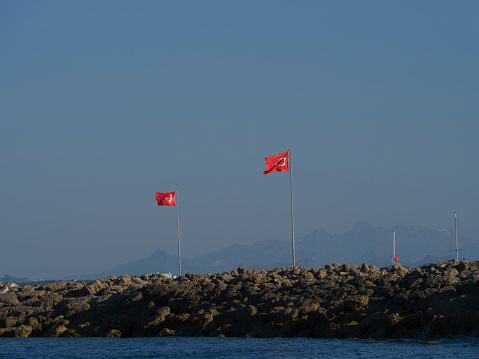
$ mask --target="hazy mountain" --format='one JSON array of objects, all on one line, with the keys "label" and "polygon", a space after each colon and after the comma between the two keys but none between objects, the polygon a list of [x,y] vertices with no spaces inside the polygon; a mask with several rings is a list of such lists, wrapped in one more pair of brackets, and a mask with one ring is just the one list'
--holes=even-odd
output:
[{"label": "hazy mountain", "polygon": [[0,278],[0,282],[4,284],[9,283],[14,283],[31,282],[32,280],[31,278],[25,277],[20,278],[11,276],[12,275],[4,275],[4,277],[2,278]]},{"label": "hazy mountain", "polygon": [[130,262],[125,264],[121,264],[106,270],[99,273],[82,275],[78,276],[78,279],[90,279],[105,278],[112,275],[117,276],[125,274],[134,275],[140,275],[160,272],[165,273],[171,272],[172,273],[178,273],[178,258],[172,256],[168,253],[162,250],[156,250],[153,254],[145,258]]},{"label": "hazy mountain", "polygon": [[[366,222],[360,221],[350,230],[342,234],[331,234],[323,230],[318,230],[295,240],[296,265],[308,267],[320,267],[334,262],[358,265],[365,263],[379,267],[391,265],[392,259],[392,241],[393,231],[387,228],[375,227]],[[252,269],[263,269],[292,266],[292,252],[291,241],[263,240],[249,245],[232,245],[223,249],[191,258],[182,258],[182,275],[188,272],[203,273],[214,273],[228,271],[241,267]],[[396,253],[402,265],[414,267],[428,263],[455,258],[454,245],[451,231],[442,228],[437,230],[416,226],[396,226]],[[150,256],[139,260],[117,266],[100,273],[78,276],[78,278],[93,279],[112,275],[119,276],[124,274],[139,275],[158,272],[178,274],[178,258],[158,249]],[[464,250],[460,252],[460,259],[465,257],[468,261],[479,260],[479,244],[460,236],[458,240]]]}]

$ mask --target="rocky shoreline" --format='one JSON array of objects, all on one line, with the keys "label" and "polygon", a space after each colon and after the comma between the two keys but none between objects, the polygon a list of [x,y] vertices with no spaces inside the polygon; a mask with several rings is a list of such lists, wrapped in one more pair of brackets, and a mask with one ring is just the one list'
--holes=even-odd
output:
[{"label": "rocky shoreline", "polygon": [[379,339],[424,337],[437,338],[469,336],[479,338],[479,262],[452,261],[440,262],[413,269],[396,264],[391,268],[378,268],[364,264],[360,267],[334,263],[323,268],[282,268],[262,271],[239,268],[234,271],[216,274],[189,274],[172,280],[161,274],[137,276],[108,277],[88,284],[71,281],[56,282],[43,285],[17,287],[0,284],[0,337],[87,337],[194,336],[352,338],[374,338]]}]

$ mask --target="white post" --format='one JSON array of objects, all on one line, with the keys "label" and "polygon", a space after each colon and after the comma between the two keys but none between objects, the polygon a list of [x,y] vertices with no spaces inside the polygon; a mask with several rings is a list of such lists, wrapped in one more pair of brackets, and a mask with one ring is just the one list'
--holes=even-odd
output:
[{"label": "white post", "polygon": [[177,224],[178,242],[178,252],[179,270],[179,276],[181,276],[181,264],[180,247],[180,240],[179,221],[179,211],[178,207],[179,207],[178,195],[178,191],[176,188],[176,198],[177,216]]},{"label": "white post", "polygon": [[457,216],[455,211],[454,215],[455,221],[455,238],[456,254],[456,259],[457,261],[459,257],[458,256],[458,249],[457,232]]},{"label": "white post", "polygon": [[393,252],[392,265],[394,265],[394,260],[396,256],[395,255],[395,228],[393,231]]},{"label": "white post", "polygon": [[292,170],[291,161],[292,163],[291,156],[291,149],[289,149],[289,165],[290,179],[291,199],[291,211],[292,231],[292,247],[293,263],[293,267],[295,267],[295,250],[294,231],[294,224],[293,205],[293,195],[292,176]]}]

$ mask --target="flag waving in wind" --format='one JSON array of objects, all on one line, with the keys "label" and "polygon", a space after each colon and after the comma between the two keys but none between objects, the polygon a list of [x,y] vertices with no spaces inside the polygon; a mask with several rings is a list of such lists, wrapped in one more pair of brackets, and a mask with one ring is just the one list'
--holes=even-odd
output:
[{"label": "flag waving in wind", "polygon": [[293,189],[292,180],[291,157],[291,149],[287,150],[289,151],[265,158],[266,162],[266,171],[264,171],[264,175],[274,172],[289,172],[290,176],[291,202],[291,212],[292,234],[292,247],[293,263],[293,267],[295,267],[295,253],[294,230],[293,202]]},{"label": "flag waving in wind", "polygon": [[[160,206],[175,206],[177,210],[177,222],[178,244],[178,253],[179,271],[179,275],[181,278],[181,265],[180,246],[180,242],[179,219],[179,212],[178,208],[179,208],[177,204],[178,194],[177,189],[176,191],[170,192],[156,192],[156,199],[159,207]],[[176,200],[175,202],[175,198],[176,196]]]},{"label": "flag waving in wind", "polygon": [[264,171],[264,175],[274,172],[287,172],[289,171],[288,162],[289,155],[289,151],[265,158],[266,162],[265,167],[266,165],[266,171]]},{"label": "flag waving in wind", "polygon": [[156,192],[156,199],[158,203],[158,206],[176,206],[175,199],[176,190],[172,192]]}]

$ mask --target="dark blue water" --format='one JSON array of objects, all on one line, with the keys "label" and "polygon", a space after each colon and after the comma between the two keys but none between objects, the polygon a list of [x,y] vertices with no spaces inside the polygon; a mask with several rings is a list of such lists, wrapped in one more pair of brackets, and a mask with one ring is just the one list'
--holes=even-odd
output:
[{"label": "dark blue water", "polygon": [[232,338],[196,338],[170,337],[168,338],[137,338],[121,339],[99,338],[0,338],[0,358],[14,359],[21,358],[154,358],[209,358],[213,359],[228,358],[299,358],[303,359],[314,358],[398,358],[416,359],[421,358],[479,358],[479,339],[440,340],[433,342],[422,340],[377,341],[369,340],[303,339],[254,339]]}]

